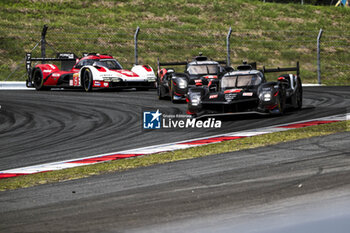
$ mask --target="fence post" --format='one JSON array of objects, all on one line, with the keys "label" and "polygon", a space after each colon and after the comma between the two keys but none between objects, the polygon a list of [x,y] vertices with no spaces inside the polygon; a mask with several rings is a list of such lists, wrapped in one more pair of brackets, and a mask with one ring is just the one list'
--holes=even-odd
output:
[{"label": "fence post", "polygon": [[46,35],[48,27],[47,25],[44,25],[41,36],[41,57],[44,58],[46,57]]},{"label": "fence post", "polygon": [[323,29],[320,29],[317,39],[317,70],[318,80],[318,84],[321,84],[321,69],[320,52],[320,41],[323,33]]},{"label": "fence post", "polygon": [[230,66],[230,39],[232,31],[232,30],[231,26],[230,28],[227,35],[226,39],[227,49],[227,59],[226,66]]},{"label": "fence post", "polygon": [[138,26],[135,32],[134,37],[135,51],[134,50],[135,56],[135,65],[138,65],[138,36],[140,29],[140,27]]}]

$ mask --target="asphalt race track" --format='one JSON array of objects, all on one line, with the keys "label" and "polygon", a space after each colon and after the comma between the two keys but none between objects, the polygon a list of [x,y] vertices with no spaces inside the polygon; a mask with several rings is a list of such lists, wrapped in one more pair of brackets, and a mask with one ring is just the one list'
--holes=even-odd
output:
[{"label": "asphalt race track", "polygon": [[350,87],[306,87],[304,91],[304,108],[300,111],[287,113],[284,117],[246,116],[222,117],[223,123],[221,129],[180,129],[142,130],[142,114],[144,110],[159,110],[164,114],[184,114],[186,110],[186,104],[173,104],[167,100],[159,101],[154,90],[139,92],[131,90],[117,91],[102,91],[87,93],[80,91],[59,90],[55,91],[0,91],[0,170],[65,160],[147,146],[218,134],[225,132],[231,132],[320,117],[344,113],[350,105]]},{"label": "asphalt race track", "polygon": [[[349,148],[350,136],[349,132],[280,144],[274,146],[195,159],[64,182],[11,191],[0,192],[0,232],[259,232],[268,233],[311,232],[326,233],[330,232],[347,233],[350,226],[350,152]],[[142,110],[159,110],[164,113],[182,113],[186,110],[183,104],[172,104],[168,101],[158,101],[154,91],[142,92],[128,91],[87,93],[76,91],[53,91],[47,92],[25,91],[0,91],[1,110],[0,115],[0,170],[91,155],[215,134],[242,130],[344,113],[350,104],[350,87],[312,87],[304,89],[304,109],[298,112],[291,112],[282,117],[270,117],[250,116],[225,118],[221,130],[160,130],[142,131],[141,126]]]},{"label": "asphalt race track", "polygon": [[250,233],[254,232],[271,233],[348,233],[350,228],[350,155],[349,150],[350,132],[328,136],[291,142],[263,148],[223,154],[126,171],[59,183],[12,191],[0,192],[0,232],[159,232]]}]

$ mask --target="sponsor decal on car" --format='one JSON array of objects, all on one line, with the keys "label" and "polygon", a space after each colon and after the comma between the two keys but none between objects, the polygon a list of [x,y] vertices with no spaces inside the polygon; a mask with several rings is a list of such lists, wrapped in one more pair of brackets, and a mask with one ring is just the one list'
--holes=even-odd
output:
[{"label": "sponsor decal on car", "polygon": [[106,74],[101,74],[102,79],[103,78],[107,78],[115,76],[113,75],[115,74],[108,73]]},{"label": "sponsor decal on car", "polygon": [[74,54],[72,53],[60,53],[59,56],[61,58],[74,59]]},{"label": "sponsor decal on car", "polygon": [[237,96],[237,94],[235,93],[227,93],[229,94],[225,94],[225,99],[226,101],[230,101],[236,98]]},{"label": "sponsor decal on car", "polygon": [[74,73],[73,76],[73,86],[80,86],[80,82],[79,73]]},{"label": "sponsor decal on car", "polygon": [[101,86],[101,82],[97,81],[94,81],[93,84],[94,87],[100,87]]},{"label": "sponsor decal on car", "polygon": [[195,85],[198,86],[202,86],[202,80],[200,79],[196,79],[198,80],[193,80],[195,81]]},{"label": "sponsor decal on car", "polygon": [[51,73],[53,71],[51,70],[43,70],[44,73]]},{"label": "sponsor decal on car", "polygon": [[241,95],[245,96],[249,96],[249,97],[253,96],[253,93],[251,92],[246,92]]},{"label": "sponsor decal on car", "polygon": [[209,98],[210,99],[218,98],[218,94],[213,94],[215,95],[210,95]]}]

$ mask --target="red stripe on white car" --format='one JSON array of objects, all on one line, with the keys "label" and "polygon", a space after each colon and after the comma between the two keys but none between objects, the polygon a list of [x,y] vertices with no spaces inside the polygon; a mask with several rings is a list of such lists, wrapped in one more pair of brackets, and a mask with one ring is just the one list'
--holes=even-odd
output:
[{"label": "red stripe on white car", "polygon": [[50,163],[31,166],[0,171],[0,178],[7,178],[19,176],[64,169],[91,164],[93,164],[115,160],[135,157],[152,154],[189,148],[199,146],[226,141],[235,140],[242,138],[271,133],[285,131],[292,129],[306,127],[316,125],[333,123],[334,122],[349,120],[350,118],[350,114],[342,114],[344,115],[339,115],[327,117],[306,121],[297,122],[279,125],[257,129],[235,132],[212,136],[188,140],[172,143],[163,144],[117,152],[86,157],[82,158]]}]

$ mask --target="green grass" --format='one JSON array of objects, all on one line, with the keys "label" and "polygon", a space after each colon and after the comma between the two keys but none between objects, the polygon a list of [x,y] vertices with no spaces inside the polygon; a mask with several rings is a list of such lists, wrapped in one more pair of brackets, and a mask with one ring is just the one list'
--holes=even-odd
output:
[{"label": "green grass", "polygon": [[49,172],[4,179],[0,180],[0,191],[10,190],[14,189],[30,187],[42,184],[59,182],[87,177],[107,173],[124,171],[130,169],[155,165],[207,156],[217,154],[224,154],[221,156],[230,156],[223,153],[272,145],[289,141],[304,139],[317,136],[322,136],[346,131],[350,131],[349,121],[343,121],[334,123],[290,130],[286,131],[245,138],[213,144],[175,151],[149,155],[129,159],[125,159],[85,166]]},{"label": "green grass", "polygon": [[[50,27],[46,39],[58,51],[73,52],[80,56],[82,52],[94,52],[107,53],[116,56],[126,68],[130,68],[134,62],[133,53],[133,35],[137,26],[142,27],[139,39],[139,57],[141,62],[155,66],[157,57],[164,61],[188,59],[201,52],[215,59],[225,59],[226,55],[225,39],[230,25],[233,29],[231,40],[231,62],[236,65],[243,60],[256,61],[262,66],[294,66],[296,59],[301,62],[301,76],[305,83],[317,83],[316,64],[316,38],[320,28],[324,29],[322,48],[322,65],[324,84],[350,85],[349,49],[350,37],[350,9],[320,6],[292,4],[265,3],[261,1],[231,0],[186,0],[153,0],[143,1],[137,0],[123,1],[105,0],[99,1],[47,0],[1,0],[0,7],[0,80],[25,80],[24,54],[32,49],[40,39],[41,29],[45,23]],[[47,52],[50,57],[56,52],[48,46]],[[40,56],[40,47],[33,52],[34,56]],[[18,67],[18,71],[8,79],[8,75]]]}]

